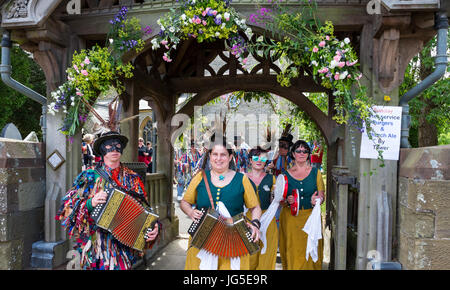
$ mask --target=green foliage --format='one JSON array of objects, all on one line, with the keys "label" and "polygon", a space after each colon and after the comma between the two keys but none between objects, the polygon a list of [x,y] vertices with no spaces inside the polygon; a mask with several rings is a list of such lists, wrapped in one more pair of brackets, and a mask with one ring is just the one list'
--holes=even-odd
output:
[{"label": "green foliage", "polygon": [[229,6],[229,1],[217,0],[183,0],[180,7],[176,9],[171,9],[169,13],[160,18],[157,22],[160,27],[161,33],[151,40],[153,50],[159,49],[162,46],[166,51],[163,56],[163,60],[167,62],[172,62],[171,53],[181,41],[190,38],[196,39],[198,43],[215,41],[219,39],[224,39],[228,41],[229,49],[233,55],[237,57],[244,67],[247,60],[243,56],[242,37],[238,35],[238,31],[244,31],[250,34],[251,30],[247,27],[245,22],[233,8]]},{"label": "green foliage", "polygon": [[[411,126],[409,139],[411,146],[418,147],[418,136],[417,132],[420,120],[424,118],[427,122],[435,125],[438,132],[438,145],[450,144],[448,137],[450,134],[450,94],[447,92],[450,92],[450,68],[447,66],[447,72],[444,77],[435,83],[421,94],[412,99],[409,103],[411,119]],[[399,95],[403,95],[419,83],[431,72],[435,69],[434,60],[432,53],[436,46],[436,37],[427,43],[421,52],[411,60],[405,72],[404,79],[399,90]],[[426,108],[427,114],[423,115],[424,108]],[[450,38],[447,43],[450,45]]]},{"label": "green foliage", "polygon": [[[263,37],[258,37],[255,42],[248,45],[249,50],[267,57],[270,56],[274,59],[280,59],[281,71],[277,76],[278,82],[283,86],[290,86],[292,79],[298,77],[300,73],[299,68],[303,67],[310,73],[317,83],[333,91],[334,101],[334,112],[333,119],[340,124],[346,124],[354,127],[361,132],[366,131],[370,140],[376,140],[377,135],[373,132],[371,119],[378,116],[372,109],[374,104],[367,94],[367,89],[358,82],[362,75],[358,68],[358,61],[356,53],[352,46],[349,37],[341,41],[334,36],[334,26],[329,20],[322,24],[316,17],[317,9],[315,2],[303,0],[304,4],[298,11],[292,11],[291,7],[287,8],[277,2],[268,16],[261,17],[257,14],[249,16],[251,21],[271,32]],[[378,143],[374,142],[378,152],[379,158],[384,166],[381,150]]]},{"label": "green foliage", "polygon": [[[42,133],[39,121],[42,113],[42,106],[37,102],[21,94],[15,90],[7,86],[2,82],[0,82],[0,106],[1,110],[0,119],[0,130],[8,123],[14,123],[18,128],[23,138],[26,137],[31,131],[35,131],[40,139],[42,138]],[[17,46],[13,46],[10,50],[12,71],[11,77],[21,83],[35,91],[45,96],[46,90],[45,76],[42,70],[34,61],[30,55]]]},{"label": "green foliage", "polygon": [[59,87],[56,91],[52,92],[48,107],[48,113],[53,114],[62,110],[64,114],[63,126],[59,130],[69,137],[75,135],[84,123],[90,110],[90,106],[94,104],[100,94],[107,94],[113,87],[118,94],[123,92],[124,88],[122,83],[122,79],[131,78],[133,75],[132,71],[134,68],[130,62],[124,64],[122,61],[123,54],[133,49],[139,51],[143,49],[144,43],[142,39],[144,33],[139,24],[139,20],[135,18],[127,19],[127,8],[123,7],[111,22],[112,26],[108,36],[108,47],[102,47],[95,45],[90,49],[86,49],[73,53],[72,64],[67,70],[67,81]]}]

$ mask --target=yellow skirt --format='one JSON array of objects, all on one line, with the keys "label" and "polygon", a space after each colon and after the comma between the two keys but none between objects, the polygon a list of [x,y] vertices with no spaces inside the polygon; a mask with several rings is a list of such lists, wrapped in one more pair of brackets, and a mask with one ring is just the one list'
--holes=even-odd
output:
[{"label": "yellow skirt", "polygon": [[[200,250],[192,246],[191,248],[190,244],[191,246],[191,236],[189,239],[189,243],[187,253],[185,265],[185,270],[199,270],[200,262],[200,260],[197,256]],[[218,269],[216,270],[231,270],[230,261],[230,259],[219,257],[218,260]],[[240,269],[243,270],[249,270],[250,262],[250,257],[251,256],[248,255],[240,257]]]},{"label": "yellow skirt", "polygon": [[[274,217],[268,227],[266,234],[267,246],[265,254],[261,254],[260,251],[250,256],[250,270],[275,270],[276,261],[278,246],[278,228],[276,222],[275,217]],[[260,248],[262,249],[263,245],[260,241]],[[247,211],[247,217],[249,214]]]},{"label": "yellow skirt", "polygon": [[292,216],[289,207],[283,207],[280,214],[280,241],[279,245],[282,264],[284,270],[322,270],[323,250],[323,239],[319,240],[318,247],[318,259],[315,264],[310,256],[306,262],[307,234],[302,230],[307,220],[312,212],[312,209],[302,210],[299,211],[298,216]]}]

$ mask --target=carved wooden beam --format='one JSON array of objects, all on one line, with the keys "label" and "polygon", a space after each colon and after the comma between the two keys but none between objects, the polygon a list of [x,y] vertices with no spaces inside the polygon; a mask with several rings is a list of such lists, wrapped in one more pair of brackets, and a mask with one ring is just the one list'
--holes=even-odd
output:
[{"label": "carved wooden beam", "polygon": [[[174,78],[168,79],[167,83],[175,93],[197,93],[208,89],[212,87],[220,87],[234,91],[239,90],[270,91],[275,87],[279,86],[275,75],[262,75],[258,74],[252,75],[248,74],[246,75],[242,75],[230,76],[226,75],[222,76],[208,77],[199,78],[195,77],[181,78]],[[327,90],[319,85],[311,78],[304,76],[291,81],[292,85],[303,92],[322,92]]]}]

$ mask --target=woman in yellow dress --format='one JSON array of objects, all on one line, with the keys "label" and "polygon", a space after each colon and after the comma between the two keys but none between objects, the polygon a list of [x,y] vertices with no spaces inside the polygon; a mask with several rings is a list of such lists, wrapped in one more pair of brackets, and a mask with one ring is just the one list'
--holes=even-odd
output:
[{"label": "woman in yellow dress", "polygon": [[[241,173],[229,169],[230,163],[233,157],[231,149],[227,149],[227,144],[224,139],[223,142],[218,142],[214,143],[209,151],[209,157],[211,169],[205,171],[206,178],[211,192],[211,196],[216,209],[220,202],[225,206],[231,217],[243,212],[244,205],[248,208],[251,213],[252,222],[247,224],[252,232],[252,238],[254,242],[259,242],[259,230],[261,211],[257,197],[248,177]],[[200,210],[203,208],[211,208],[211,203],[201,171],[193,177],[180,204],[180,208],[194,221],[200,219],[202,214]],[[229,258],[222,257],[218,257],[214,266],[204,266],[208,263],[203,264],[202,255],[199,259],[200,250],[192,246],[189,239],[189,246],[186,259],[185,270],[206,269],[215,269],[222,270],[237,269],[248,270],[250,262],[250,255],[241,256],[238,265]]]},{"label": "woman in yellow dress", "polygon": [[[322,268],[323,252],[323,239],[319,240],[318,249],[318,259],[316,263],[310,258],[306,261],[307,234],[302,230],[306,222],[311,214],[317,198],[321,198],[321,204],[324,199],[324,186],[321,173],[317,168],[312,168],[309,162],[311,150],[307,143],[303,140],[299,140],[290,148],[290,153],[295,162],[294,166],[288,170],[286,174],[288,183],[286,202],[282,203],[283,207],[280,216],[280,241],[279,245],[281,258],[283,269],[294,270],[304,270],[309,269],[319,270]],[[290,204],[294,203],[294,197],[291,192],[297,188],[299,195],[298,214],[296,217],[291,213]]]},{"label": "woman in yellow dress", "polygon": [[[265,168],[268,158],[267,151],[259,147],[250,150],[249,154],[251,171],[247,175],[251,182],[257,194],[263,214],[268,208],[271,202],[273,189],[275,184],[275,179],[274,175],[265,173]],[[250,256],[250,270],[275,270],[276,260],[278,245],[278,229],[275,218],[274,216],[268,227],[266,235],[266,247],[263,254],[261,251]],[[246,215],[250,218],[250,214],[248,211]]]}]

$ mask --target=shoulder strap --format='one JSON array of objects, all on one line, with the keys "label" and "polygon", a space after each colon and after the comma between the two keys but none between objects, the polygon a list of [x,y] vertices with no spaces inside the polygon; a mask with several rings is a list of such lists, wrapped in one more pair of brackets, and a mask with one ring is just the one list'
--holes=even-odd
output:
[{"label": "shoulder strap", "polygon": [[204,170],[201,170],[202,174],[205,184],[209,197],[212,208],[213,209],[215,208],[214,205],[210,189],[206,174]]},{"label": "shoulder strap", "polygon": [[115,188],[124,191],[128,194],[137,199],[143,203],[150,208],[152,208],[151,207],[147,200],[139,195],[138,193],[131,190],[128,190],[119,186],[107,173],[104,169],[99,166],[98,165],[95,169],[100,176],[107,182],[111,184]]}]

